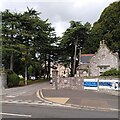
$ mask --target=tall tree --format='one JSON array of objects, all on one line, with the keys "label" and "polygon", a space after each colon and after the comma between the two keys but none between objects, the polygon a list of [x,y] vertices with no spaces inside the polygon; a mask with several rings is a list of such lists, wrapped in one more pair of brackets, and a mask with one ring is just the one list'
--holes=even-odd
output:
[{"label": "tall tree", "polygon": [[120,33],[119,35],[120,31],[120,1],[117,1],[111,4],[103,10],[103,11],[98,21],[94,23],[93,28],[92,28],[89,41],[87,43],[90,47],[88,48],[88,52],[93,53],[96,51],[99,45],[99,42],[104,39],[105,39],[106,42],[108,46],[111,50],[115,52],[118,51],[120,56],[120,42],[119,37],[120,39]]},{"label": "tall tree", "polygon": [[[11,55],[14,55],[14,60],[17,65],[17,68],[15,67],[17,71],[20,71],[21,74],[24,68],[20,66],[24,66],[25,68],[25,84],[27,84],[28,74],[28,68],[31,64],[34,68],[34,69],[38,69],[39,68],[41,70],[34,70],[37,71],[37,72],[42,70],[43,65],[47,60],[49,64],[49,69],[46,74],[50,73],[50,57],[52,53],[53,52],[49,52],[53,49],[52,44],[56,41],[55,36],[54,29],[52,28],[50,23],[48,23],[48,20],[42,20],[39,15],[41,14],[36,11],[36,10],[27,8],[29,9],[28,10],[22,13],[12,13],[8,10],[2,12],[3,20],[2,18],[3,33],[2,31],[3,44],[4,60],[3,58],[4,65],[8,68],[7,66],[8,62],[6,61],[10,61],[8,57],[11,56],[11,61],[13,61],[13,56]],[[48,56],[48,59],[46,60],[44,59],[43,55]],[[18,60],[20,64],[18,66]],[[21,72],[20,70],[21,68],[22,70]],[[12,69],[12,64],[11,67]]]},{"label": "tall tree", "polygon": [[[17,46],[18,44],[17,38],[16,38],[18,31],[18,24],[17,20],[18,22],[18,16],[20,16],[16,13],[12,13],[8,10],[7,10],[3,12],[2,13],[2,32],[3,48],[3,57],[4,61],[3,62],[6,68],[11,68],[9,69],[13,70],[13,55],[14,57],[17,53],[18,54],[19,51]],[[7,67],[6,64],[5,65],[6,62],[9,63],[10,60],[10,63]],[[8,60],[7,58],[7,61],[6,60],[5,57],[10,57],[10,59]],[[9,65],[11,67],[8,67]]]},{"label": "tall tree", "polygon": [[64,34],[62,39],[61,44],[63,46],[62,49],[64,49],[64,53],[66,50],[66,54],[65,54],[67,58],[65,59],[67,60],[71,59],[71,76],[74,76],[76,68],[76,57],[78,53],[78,49],[81,45],[82,47],[82,45],[85,40],[86,32],[86,28],[85,26],[81,24],[81,22],[70,21],[70,28],[67,29]]}]

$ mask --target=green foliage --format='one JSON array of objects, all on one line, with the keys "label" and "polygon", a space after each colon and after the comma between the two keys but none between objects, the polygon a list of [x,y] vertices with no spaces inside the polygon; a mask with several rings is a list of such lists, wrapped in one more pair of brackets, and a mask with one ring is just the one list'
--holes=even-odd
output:
[{"label": "green foliage", "polygon": [[7,83],[8,87],[14,87],[19,85],[20,78],[19,77],[14,71],[8,70],[7,73]]},{"label": "green foliage", "polygon": [[[94,53],[97,51],[99,44],[100,41],[104,39],[107,43],[108,47],[114,52],[118,51],[120,56],[120,39],[119,41],[120,35],[120,1],[118,1],[109,5],[102,13],[98,21],[94,23],[92,29],[90,23],[87,22],[83,25],[81,22],[77,21],[70,21],[70,26],[64,33],[62,38],[57,38],[53,27],[51,27],[51,23],[48,23],[48,20],[42,20],[40,17],[40,13],[33,9],[29,9],[29,8],[25,11],[21,13],[11,12],[8,10],[1,12],[2,14],[2,36],[3,44],[2,48],[3,56],[2,56],[5,69],[9,69],[10,68],[10,64],[15,66],[13,68],[15,72],[15,73],[20,74],[24,76],[25,67],[32,65],[33,68],[35,72],[35,75],[40,77],[43,76],[49,76],[50,74],[50,62],[53,61],[61,61],[68,65],[71,63],[71,69],[72,71],[74,58],[75,45],[77,45],[76,51],[78,55],[80,47],[82,46],[82,53]],[[31,70],[28,69],[28,72],[32,73]],[[39,54],[36,58],[36,53]],[[10,60],[10,56],[11,57],[13,60]],[[13,59],[11,56],[13,55]],[[79,56],[76,56],[78,58]]]},{"label": "green foliage", "polygon": [[[3,62],[5,69],[10,69],[10,65],[14,65],[13,68],[14,71],[18,74],[20,74],[24,76],[26,76],[28,75],[24,75],[24,69],[31,65],[37,70],[34,71],[41,71],[42,67],[41,69],[42,64],[46,64],[44,63],[49,60],[44,57],[44,56],[48,57],[48,54],[52,54],[54,57],[52,50],[53,52],[54,46],[51,45],[57,41],[57,40],[55,36],[54,29],[48,21],[49,20],[42,20],[40,17],[40,12],[39,14],[36,10],[27,8],[27,11],[21,13],[11,12],[8,10],[6,10],[2,12],[2,36],[3,44],[2,48],[3,56]],[[37,57],[36,58],[36,53],[41,54]],[[41,72],[37,72],[37,76]],[[38,70],[36,69],[41,68]],[[11,56],[11,60],[10,58]]]},{"label": "green foliage", "polygon": [[113,68],[112,69],[107,71],[101,74],[103,75],[100,76],[119,76],[120,74],[120,70],[117,70]]},{"label": "green foliage", "polygon": [[84,44],[85,44],[89,34],[91,27],[90,23],[88,23],[88,22],[83,25],[81,22],[77,21],[78,22],[74,21],[70,21],[70,27],[65,31],[61,40],[61,45],[60,43],[61,50],[61,54],[62,60],[66,63],[64,64],[68,64],[69,65],[71,61],[71,75],[72,77],[75,73],[73,69],[74,68],[73,65],[74,67],[74,63],[76,67],[78,65],[73,62],[75,62],[75,47],[76,49],[76,58],[80,57],[78,56],[80,47],[84,46]]},{"label": "green foliage", "polygon": [[120,21],[119,23],[120,19],[120,1],[117,1],[111,4],[103,10],[103,11],[98,21],[94,23],[93,28],[92,27],[91,32],[88,40],[87,41],[86,46],[85,46],[87,51],[85,52],[91,53],[95,53],[97,51],[100,41],[104,39],[106,42],[109,48],[114,52],[119,52],[119,56],[120,54],[120,39],[119,41],[120,35]]}]

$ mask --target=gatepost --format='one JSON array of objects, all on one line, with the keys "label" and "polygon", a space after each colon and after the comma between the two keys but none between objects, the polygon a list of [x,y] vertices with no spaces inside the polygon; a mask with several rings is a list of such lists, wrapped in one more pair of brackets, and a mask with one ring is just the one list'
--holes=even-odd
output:
[{"label": "gatepost", "polygon": [[7,86],[7,77],[6,73],[2,72],[0,74],[0,95],[3,95],[4,94],[4,90]]},{"label": "gatepost", "polygon": [[54,68],[52,71],[52,75],[53,79],[55,82],[55,88],[57,91],[58,87],[58,81],[57,83],[58,77],[58,70]]}]

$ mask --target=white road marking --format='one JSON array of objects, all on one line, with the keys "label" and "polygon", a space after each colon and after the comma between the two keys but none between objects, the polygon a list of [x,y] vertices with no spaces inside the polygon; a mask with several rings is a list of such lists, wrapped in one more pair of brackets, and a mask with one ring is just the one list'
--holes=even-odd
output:
[{"label": "white road marking", "polygon": [[0,113],[2,115],[6,115],[13,116],[26,117],[32,117],[32,115],[19,114],[7,113]]},{"label": "white road marking", "polygon": [[30,104],[35,105],[37,105],[35,104],[41,105],[42,101],[34,101],[30,100],[26,101],[18,100],[3,100],[5,101],[0,101],[0,103],[4,103],[15,104],[25,104],[32,105]]},{"label": "white road marking", "polygon": [[59,106],[57,107],[63,107],[77,109],[89,110],[93,110],[108,111],[120,111],[120,109],[110,108],[106,108],[94,107],[90,106],[92,107],[88,106],[82,106],[71,104],[65,104],[67,105],[56,103],[52,103],[52,104],[46,101],[47,102],[43,101],[45,102],[40,101],[42,102],[38,101],[32,101],[34,102],[26,101],[20,101],[20,103],[18,99],[18,101],[16,100],[17,101],[12,100],[14,101],[9,100],[11,101],[7,100],[9,101],[5,100],[7,101],[3,100],[5,101],[0,101],[0,103],[7,103],[16,104],[20,104],[35,105],[41,105],[45,106],[43,105],[52,106],[57,106],[55,107]]},{"label": "white road marking", "polygon": [[5,96],[9,98],[14,98],[16,96],[11,96],[13,95],[9,96]]},{"label": "white road marking", "polygon": [[9,98],[10,96],[12,98],[20,96],[26,93],[27,92],[22,92],[18,93],[14,93],[16,94],[5,96]]}]

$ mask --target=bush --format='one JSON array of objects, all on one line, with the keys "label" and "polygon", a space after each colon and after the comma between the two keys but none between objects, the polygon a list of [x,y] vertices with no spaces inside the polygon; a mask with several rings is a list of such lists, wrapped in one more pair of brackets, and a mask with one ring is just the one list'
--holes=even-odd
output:
[{"label": "bush", "polygon": [[119,76],[120,74],[120,70],[117,70],[113,68],[112,69],[107,71],[101,74],[103,75],[100,76]]},{"label": "bush", "polygon": [[19,85],[20,78],[19,77],[14,71],[8,70],[7,73],[7,83],[8,87],[14,87]]}]

